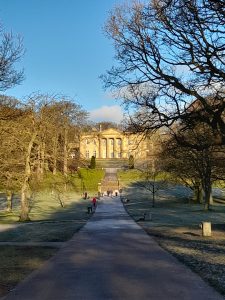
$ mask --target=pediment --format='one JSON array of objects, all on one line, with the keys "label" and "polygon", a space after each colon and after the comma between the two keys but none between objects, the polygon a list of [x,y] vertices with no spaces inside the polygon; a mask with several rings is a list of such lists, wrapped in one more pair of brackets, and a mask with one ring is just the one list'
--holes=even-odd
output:
[{"label": "pediment", "polygon": [[110,129],[102,130],[100,133],[103,135],[120,135],[123,133],[121,131],[113,128],[108,128]]}]

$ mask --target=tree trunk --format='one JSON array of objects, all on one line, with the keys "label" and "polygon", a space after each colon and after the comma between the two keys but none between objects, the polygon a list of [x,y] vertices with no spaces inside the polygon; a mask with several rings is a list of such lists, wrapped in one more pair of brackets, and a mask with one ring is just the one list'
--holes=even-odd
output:
[{"label": "tree trunk", "polygon": [[203,153],[203,160],[204,164],[203,165],[205,166],[204,169],[202,181],[202,185],[204,190],[205,198],[205,203],[204,208],[205,210],[209,210],[210,206],[210,199],[212,191],[212,187],[211,178],[212,167],[210,158],[209,149],[205,149],[205,150]]},{"label": "tree trunk", "polygon": [[23,222],[28,221],[30,220],[29,215],[29,201],[27,196],[27,192],[28,188],[26,183],[24,181],[24,183],[21,190],[21,209],[20,216],[19,220]]},{"label": "tree trunk", "polygon": [[67,176],[68,174],[68,128],[65,128],[64,131],[64,152],[63,167],[63,172],[64,176]]},{"label": "tree trunk", "polygon": [[41,166],[40,170],[41,176],[42,178],[45,170],[45,151],[46,145],[44,141],[41,143],[41,163],[40,168]]},{"label": "tree trunk", "polygon": [[7,191],[6,195],[7,199],[7,212],[12,212],[12,204],[13,192],[11,191]]},{"label": "tree trunk", "polygon": [[56,135],[53,139],[53,172],[52,170],[53,174],[54,176],[57,172],[57,147],[58,135]]},{"label": "tree trunk", "polygon": [[37,172],[37,176],[38,180],[39,180],[43,179],[44,170],[45,166],[45,142],[41,142],[38,147],[38,161]]},{"label": "tree trunk", "polygon": [[214,201],[213,203],[213,197],[212,192],[211,190],[210,197],[210,201],[209,199],[210,205],[213,205]]},{"label": "tree trunk", "polygon": [[204,191],[205,197],[205,201],[204,208],[205,210],[209,210],[210,206],[210,199],[212,191],[211,186],[211,182],[209,181],[207,182],[205,182]]},{"label": "tree trunk", "polygon": [[152,197],[152,207],[155,207],[155,183],[153,183]]},{"label": "tree trunk", "polygon": [[30,167],[31,161],[31,154],[34,142],[37,135],[37,132],[34,132],[31,137],[30,141],[28,145],[25,160],[25,165],[24,178],[23,183],[21,189],[21,204],[20,221],[28,221],[29,219],[29,200],[27,195],[29,190],[29,182],[31,175],[31,165]]},{"label": "tree trunk", "polygon": [[203,190],[201,184],[196,184],[194,187],[194,195],[193,200],[197,203],[203,203]]}]

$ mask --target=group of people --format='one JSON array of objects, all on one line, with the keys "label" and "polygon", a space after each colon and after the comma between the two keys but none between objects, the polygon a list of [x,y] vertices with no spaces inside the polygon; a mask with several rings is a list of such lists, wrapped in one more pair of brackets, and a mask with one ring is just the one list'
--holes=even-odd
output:
[{"label": "group of people", "polygon": [[[98,197],[94,196],[91,201],[91,205],[93,206],[90,207],[92,211],[92,208],[95,209],[97,205],[97,198]],[[112,198],[113,194],[113,191],[108,189],[107,192],[107,196],[109,197],[111,196]],[[84,199],[89,199],[89,197],[86,191],[84,194]],[[118,196],[118,192],[116,190],[115,195],[116,196]],[[119,191],[121,195],[122,191],[122,190]],[[102,195],[103,197],[103,194]]]}]

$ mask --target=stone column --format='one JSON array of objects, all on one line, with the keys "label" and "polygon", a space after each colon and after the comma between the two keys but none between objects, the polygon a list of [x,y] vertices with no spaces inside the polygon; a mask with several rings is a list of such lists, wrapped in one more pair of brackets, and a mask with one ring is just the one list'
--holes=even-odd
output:
[{"label": "stone column", "polygon": [[110,158],[110,139],[106,139],[106,158]]},{"label": "stone column", "polygon": [[121,158],[124,158],[124,152],[123,154],[124,146],[124,141],[122,137],[121,138],[121,143],[120,148]]},{"label": "stone column", "polygon": [[101,138],[99,138],[99,153],[98,157],[101,158],[102,158],[102,151],[101,146],[102,148]]}]

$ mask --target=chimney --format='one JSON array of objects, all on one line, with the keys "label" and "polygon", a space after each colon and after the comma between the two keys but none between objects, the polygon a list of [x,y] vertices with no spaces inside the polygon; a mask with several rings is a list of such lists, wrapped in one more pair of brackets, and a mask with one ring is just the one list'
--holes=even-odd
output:
[{"label": "chimney", "polygon": [[99,128],[100,133],[102,130],[102,125],[100,123]]}]

